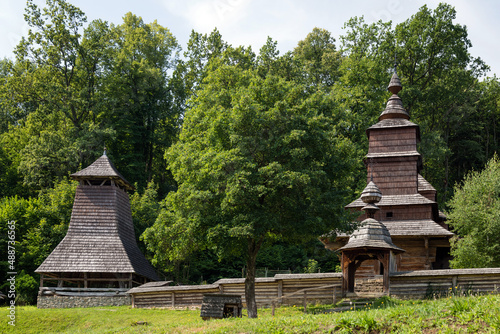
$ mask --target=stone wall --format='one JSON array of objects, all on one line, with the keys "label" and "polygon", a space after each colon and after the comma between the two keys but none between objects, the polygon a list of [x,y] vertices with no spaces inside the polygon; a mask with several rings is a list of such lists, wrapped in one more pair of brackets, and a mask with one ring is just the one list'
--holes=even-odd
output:
[{"label": "stone wall", "polygon": [[355,279],[355,292],[358,293],[372,294],[377,293],[383,293],[383,278],[373,278],[371,279],[366,278],[362,279]]},{"label": "stone wall", "polygon": [[38,308],[69,308],[84,307],[82,308],[91,307],[116,306],[131,305],[131,300],[130,295],[122,295],[118,296],[38,296],[37,305]]}]

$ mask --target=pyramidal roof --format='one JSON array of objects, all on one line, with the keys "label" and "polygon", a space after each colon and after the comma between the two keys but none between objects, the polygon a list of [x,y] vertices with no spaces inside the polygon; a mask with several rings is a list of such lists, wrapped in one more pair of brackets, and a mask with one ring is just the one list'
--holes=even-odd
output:
[{"label": "pyramidal roof", "polygon": [[112,179],[121,186],[128,190],[134,190],[133,186],[118,172],[116,168],[112,162],[108,157],[105,150],[104,154],[93,163],[87,167],[77,172],[70,175],[73,179],[78,180],[99,180]]}]

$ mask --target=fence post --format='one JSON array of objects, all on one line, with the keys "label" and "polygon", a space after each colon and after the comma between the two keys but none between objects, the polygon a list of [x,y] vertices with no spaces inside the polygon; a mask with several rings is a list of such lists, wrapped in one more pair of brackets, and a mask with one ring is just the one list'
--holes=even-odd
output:
[{"label": "fence post", "polygon": [[307,291],[304,291],[303,302],[304,312],[306,312],[307,306]]},{"label": "fence post", "polygon": [[336,302],[336,287],[334,287],[333,290],[333,303],[335,306]]}]

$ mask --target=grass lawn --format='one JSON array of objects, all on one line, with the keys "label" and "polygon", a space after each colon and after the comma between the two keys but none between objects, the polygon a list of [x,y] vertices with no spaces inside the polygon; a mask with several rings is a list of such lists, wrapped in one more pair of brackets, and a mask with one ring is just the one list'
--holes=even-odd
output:
[{"label": "grass lawn", "polygon": [[[1,308],[0,333],[171,333],[328,333],[332,332],[347,333],[500,333],[500,295],[483,295],[485,296],[451,297],[435,300],[402,301],[397,299],[383,298],[378,300],[373,304],[341,313],[327,313],[333,305],[308,305],[308,311],[304,314],[302,307],[278,307],[273,318],[270,309],[259,309],[259,319],[238,318],[204,321],[200,317],[200,310],[132,309],[128,307],[110,307],[63,309],[38,309],[32,306],[16,308],[16,327],[8,325],[7,308]],[[139,322],[147,322],[147,324],[136,324]]]}]

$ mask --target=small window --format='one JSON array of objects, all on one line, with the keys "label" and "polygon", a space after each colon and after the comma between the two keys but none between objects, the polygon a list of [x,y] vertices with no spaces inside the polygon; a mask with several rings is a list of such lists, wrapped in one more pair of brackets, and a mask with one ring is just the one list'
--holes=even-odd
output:
[{"label": "small window", "polygon": [[386,214],[386,218],[393,218],[393,212],[387,212]]}]

